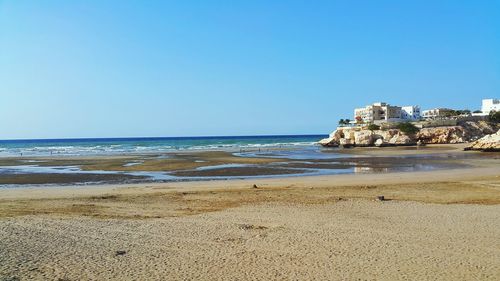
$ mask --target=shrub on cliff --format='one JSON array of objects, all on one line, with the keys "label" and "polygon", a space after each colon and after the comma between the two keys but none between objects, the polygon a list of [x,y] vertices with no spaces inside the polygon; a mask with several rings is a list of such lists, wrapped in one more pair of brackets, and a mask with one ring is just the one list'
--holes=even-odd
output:
[{"label": "shrub on cliff", "polygon": [[489,115],[489,119],[491,122],[500,123],[500,110],[499,112],[493,111],[491,111]]},{"label": "shrub on cliff", "polygon": [[371,131],[375,130],[379,130],[380,128],[381,127],[375,124],[371,124],[368,126],[368,130],[372,130]]},{"label": "shrub on cliff", "polygon": [[402,123],[398,124],[397,128],[402,132],[407,135],[415,134],[420,130],[415,125],[409,122],[404,122],[406,123]]}]

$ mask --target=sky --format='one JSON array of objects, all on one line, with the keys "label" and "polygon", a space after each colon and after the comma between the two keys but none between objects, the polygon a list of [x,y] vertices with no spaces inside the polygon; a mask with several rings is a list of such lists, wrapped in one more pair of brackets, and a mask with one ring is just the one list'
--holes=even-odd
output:
[{"label": "sky", "polygon": [[482,98],[500,98],[500,1],[395,1],[293,1],[289,0],[205,1],[105,1],[97,0],[51,1],[0,0],[0,139],[163,136],[327,134],[335,128],[340,118],[352,118],[353,108],[379,101],[397,105],[419,105],[423,108],[448,107],[458,109],[479,109]]}]

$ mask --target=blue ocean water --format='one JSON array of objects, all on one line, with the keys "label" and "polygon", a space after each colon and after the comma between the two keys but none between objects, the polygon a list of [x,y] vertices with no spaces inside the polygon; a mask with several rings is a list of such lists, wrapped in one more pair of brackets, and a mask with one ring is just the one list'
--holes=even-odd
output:
[{"label": "blue ocean water", "polygon": [[52,139],[30,140],[0,140],[0,157],[17,156],[44,156],[55,155],[68,156],[91,155],[107,155],[136,153],[165,152],[169,152],[179,150],[228,150],[253,149],[279,147],[289,147],[312,146],[320,139],[328,136],[325,135],[279,135],[277,136],[220,136],[198,137],[168,137],[146,138],[107,138],[85,139]]}]

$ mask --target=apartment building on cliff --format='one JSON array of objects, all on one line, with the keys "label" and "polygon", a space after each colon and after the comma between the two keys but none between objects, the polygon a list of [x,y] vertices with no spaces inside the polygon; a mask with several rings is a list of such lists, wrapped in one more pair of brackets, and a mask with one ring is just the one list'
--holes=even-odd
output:
[{"label": "apartment building on cliff", "polygon": [[394,106],[384,102],[379,102],[360,108],[356,108],[354,111],[354,120],[359,123],[375,123],[375,124],[387,122],[391,122],[414,121],[420,119],[420,106]]},{"label": "apartment building on cliff", "polygon": [[491,111],[500,112],[500,100],[498,99],[483,99],[482,102],[481,112],[486,115],[490,114]]},{"label": "apartment building on cliff", "polygon": [[433,108],[435,109],[424,110],[422,113],[422,117],[426,119],[443,119],[449,117],[454,114],[455,111],[453,109],[445,108]]}]

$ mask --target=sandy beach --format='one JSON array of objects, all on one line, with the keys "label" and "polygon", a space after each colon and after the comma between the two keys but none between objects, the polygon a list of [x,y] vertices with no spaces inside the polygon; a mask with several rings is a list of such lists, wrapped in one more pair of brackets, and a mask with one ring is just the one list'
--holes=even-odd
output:
[{"label": "sandy beach", "polygon": [[[482,158],[474,158],[466,168],[411,172],[334,175],[235,180],[113,185],[15,188],[0,190],[0,280],[354,280],[497,280],[500,273],[500,216],[500,161],[494,153]],[[389,149],[390,154],[407,154],[407,150]],[[375,200],[382,195],[386,201]]]}]

